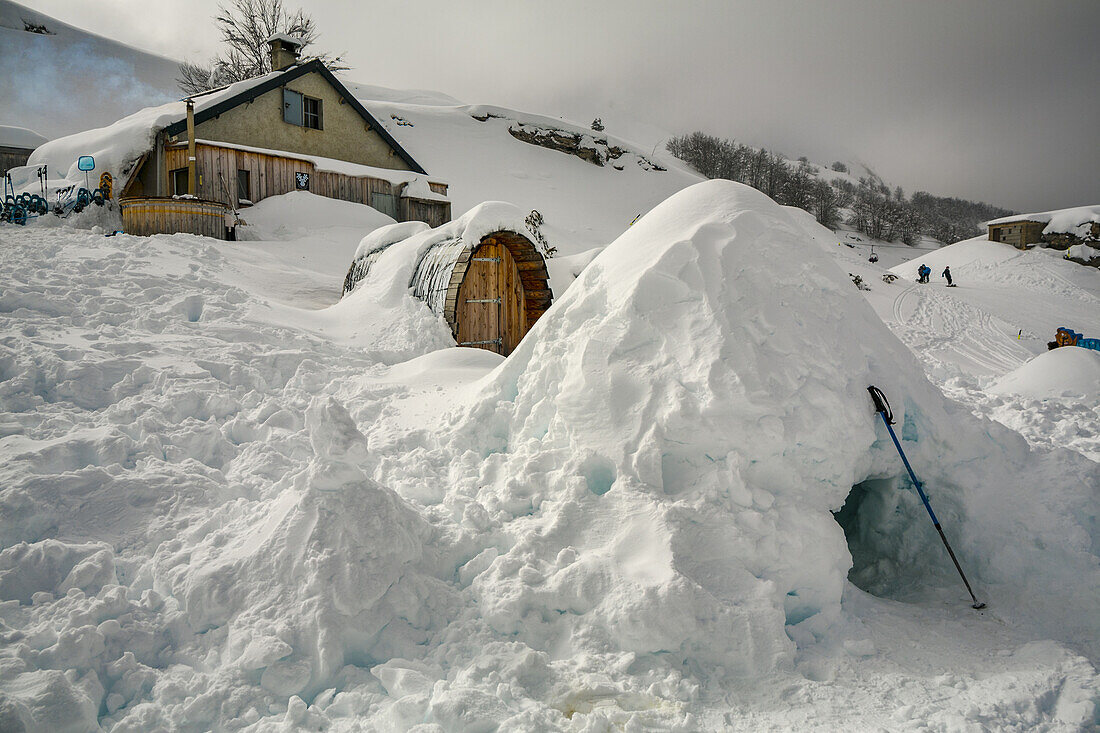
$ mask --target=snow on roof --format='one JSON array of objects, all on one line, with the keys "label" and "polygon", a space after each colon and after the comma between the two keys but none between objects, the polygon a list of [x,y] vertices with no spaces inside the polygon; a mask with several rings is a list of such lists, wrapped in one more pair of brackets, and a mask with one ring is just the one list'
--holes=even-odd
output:
[{"label": "snow on roof", "polygon": [[279,33],[281,34],[275,34],[265,39],[264,43],[270,43],[274,41],[280,41],[284,43],[299,46],[299,47],[305,45],[302,37]]},{"label": "snow on roof", "polygon": [[28,149],[33,149],[38,147],[44,143],[48,142],[47,138],[27,128],[15,126],[0,125],[0,146]]},{"label": "snow on roof", "polygon": [[447,196],[431,190],[426,177],[422,176],[417,176],[408,182],[408,186],[400,193],[404,197],[414,198],[424,200],[448,202]]},{"label": "snow on roof", "polygon": [[[28,165],[48,164],[52,171],[65,172],[64,177],[72,182],[84,182],[84,174],[77,169],[76,162],[81,155],[92,155],[95,159],[96,167],[94,176],[108,170],[116,180],[116,186],[120,190],[126,178],[132,171],[133,163],[153,147],[156,134],[162,129],[186,117],[186,104],[180,100],[157,106],[144,108],[105,127],[88,130],[59,138],[41,145],[29,158]],[[222,88],[194,95],[195,113],[199,112],[254,87],[283,72],[273,72],[266,75],[234,83]]]},{"label": "snow on roof", "polygon": [[[52,171],[64,172],[64,178],[74,182],[83,182],[84,174],[76,169],[76,160],[83,155],[92,155],[96,162],[95,176],[104,171],[110,171],[120,187],[132,170],[132,164],[153,147],[156,135],[160,130],[186,118],[186,103],[181,100],[142,109],[108,126],[66,136],[44,144],[32,154],[29,164],[35,165],[48,164]],[[329,158],[206,140],[196,140],[207,144],[310,161],[319,169],[354,176],[369,176],[389,181],[392,185],[415,184],[416,198],[439,201],[448,201],[447,197],[430,191],[423,173],[372,167]],[[281,70],[191,96],[196,114],[252,89],[287,71]]]},{"label": "snow on roof", "polygon": [[987,226],[1012,223],[1022,221],[1029,221],[1048,224],[1044,229],[1044,233],[1069,232],[1084,224],[1094,222],[1100,222],[1100,205],[1093,205],[1034,213],[1013,215],[996,219],[986,222]]}]

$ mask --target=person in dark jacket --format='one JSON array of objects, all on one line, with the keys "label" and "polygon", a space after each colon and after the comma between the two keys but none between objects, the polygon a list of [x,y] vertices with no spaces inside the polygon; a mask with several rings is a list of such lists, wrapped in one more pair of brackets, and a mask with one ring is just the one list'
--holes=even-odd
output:
[{"label": "person in dark jacket", "polygon": [[919,274],[918,283],[928,283],[928,278],[931,273],[931,269],[924,264],[921,264],[918,269],[918,276]]},{"label": "person in dark jacket", "polygon": [[945,266],[942,276],[946,278],[948,287],[954,287],[952,280],[952,276],[950,272],[949,266]]}]

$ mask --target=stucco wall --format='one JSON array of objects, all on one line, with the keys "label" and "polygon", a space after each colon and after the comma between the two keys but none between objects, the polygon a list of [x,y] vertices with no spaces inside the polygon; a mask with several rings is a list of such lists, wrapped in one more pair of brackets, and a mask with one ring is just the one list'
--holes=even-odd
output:
[{"label": "stucco wall", "polygon": [[[322,100],[322,130],[316,130],[284,122],[282,88],[277,88],[196,126],[196,138],[338,159],[366,165],[408,171],[408,166],[375,131],[369,130],[366,122],[319,73],[313,72],[287,82],[286,87],[307,96]],[[185,133],[178,138],[186,139]]]}]

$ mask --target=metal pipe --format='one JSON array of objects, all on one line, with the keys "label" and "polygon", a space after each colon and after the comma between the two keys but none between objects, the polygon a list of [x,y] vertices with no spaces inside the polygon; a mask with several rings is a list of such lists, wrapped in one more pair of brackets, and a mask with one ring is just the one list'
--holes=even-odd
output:
[{"label": "metal pipe", "polygon": [[188,145],[188,194],[193,197],[196,196],[197,185],[196,170],[196,148],[195,137],[194,104],[193,99],[189,98],[186,101]]}]

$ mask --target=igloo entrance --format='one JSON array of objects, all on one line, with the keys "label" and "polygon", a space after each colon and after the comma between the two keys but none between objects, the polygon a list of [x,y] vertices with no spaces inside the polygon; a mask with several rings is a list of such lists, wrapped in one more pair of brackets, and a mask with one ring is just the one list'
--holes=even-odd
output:
[{"label": "igloo entrance", "polygon": [[929,571],[941,564],[940,556],[931,543],[939,543],[921,502],[906,478],[895,476],[880,478],[870,478],[854,485],[841,509],[832,514],[843,530],[853,561],[848,577],[854,585],[874,595],[895,598],[911,595],[927,582]]}]

